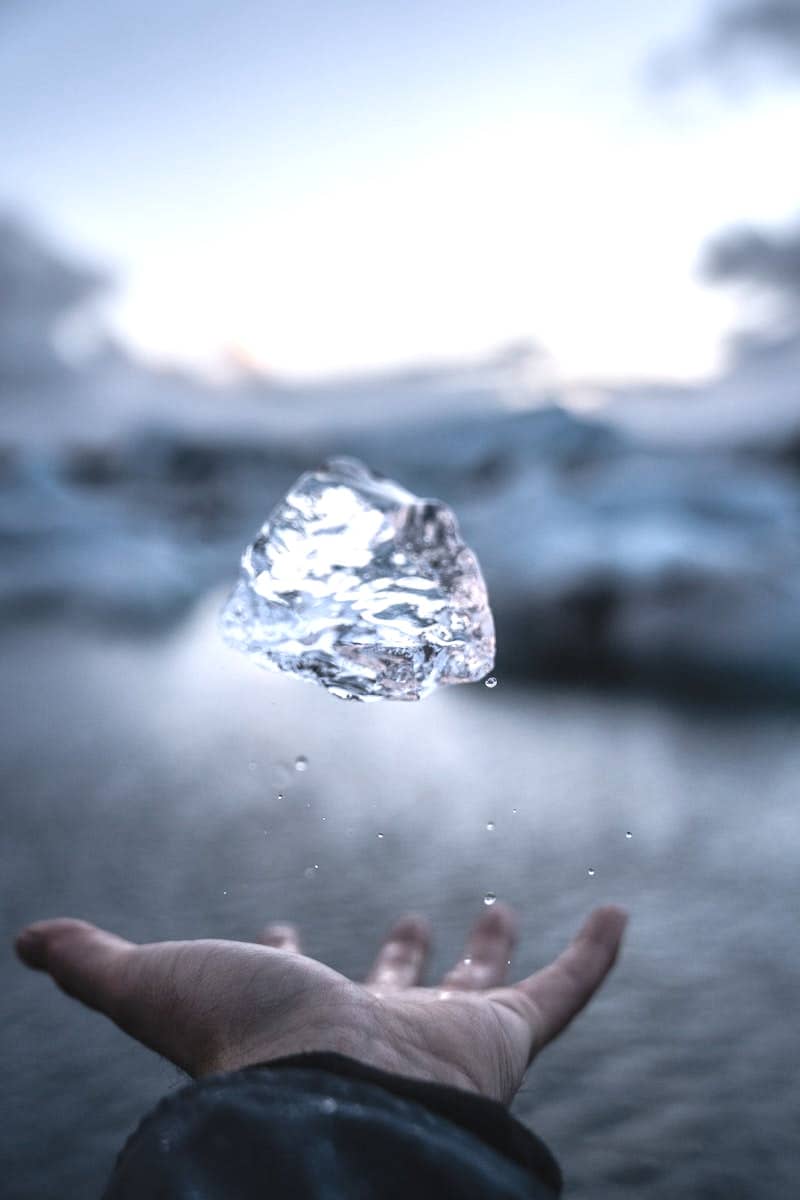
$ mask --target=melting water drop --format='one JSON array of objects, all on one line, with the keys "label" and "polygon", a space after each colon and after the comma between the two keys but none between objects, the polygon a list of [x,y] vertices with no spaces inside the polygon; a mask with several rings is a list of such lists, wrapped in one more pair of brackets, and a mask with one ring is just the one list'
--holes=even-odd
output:
[{"label": "melting water drop", "polygon": [[384,839],[384,835],[385,836],[382,832],[378,832],[377,834],[377,838],[381,840]]},{"label": "melting water drop", "polygon": [[485,686],[490,689],[494,689],[497,685],[498,681],[495,676],[488,676],[485,681]]},{"label": "melting water drop", "polygon": [[486,823],[486,830],[490,832],[495,831],[495,822],[490,821]]},{"label": "melting water drop", "polygon": [[295,770],[299,772],[303,772],[307,770],[308,766],[308,760],[306,756],[300,754],[295,761]]},{"label": "melting water drop", "polygon": [[276,799],[281,802],[284,798],[284,793],[278,791]]},{"label": "melting water drop", "polygon": [[484,897],[484,904],[489,907],[495,903],[497,898],[495,894],[491,892],[487,892]]},{"label": "melting water drop", "polygon": [[591,867],[586,870],[588,871],[587,872],[588,876],[593,877],[595,876],[595,869]]},{"label": "melting water drop", "polygon": [[631,839],[633,835],[631,831],[627,831],[625,835],[626,839]]}]

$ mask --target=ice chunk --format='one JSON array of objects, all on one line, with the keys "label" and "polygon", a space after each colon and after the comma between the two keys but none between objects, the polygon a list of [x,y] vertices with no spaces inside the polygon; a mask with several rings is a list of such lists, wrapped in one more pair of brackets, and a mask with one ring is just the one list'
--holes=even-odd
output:
[{"label": "ice chunk", "polygon": [[453,512],[439,501],[418,498],[394,482],[377,476],[355,459],[336,458],[319,470],[303,474],[275,509],[243,556],[241,576],[221,616],[223,638],[265,666],[319,682],[338,698],[417,700],[441,685],[481,680],[493,666],[495,645],[494,626],[484,582],[475,556],[461,539]]}]

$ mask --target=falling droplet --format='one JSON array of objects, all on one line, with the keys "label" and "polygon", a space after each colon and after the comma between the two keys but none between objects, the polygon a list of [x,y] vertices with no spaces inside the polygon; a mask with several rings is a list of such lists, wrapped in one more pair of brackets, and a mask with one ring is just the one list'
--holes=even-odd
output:
[{"label": "falling droplet", "polygon": [[223,890],[223,896],[227,896],[228,895],[228,891],[227,890]]},{"label": "falling droplet", "polygon": [[463,960],[463,964],[469,966],[467,965],[471,965],[472,961],[472,957],[465,957]]},{"label": "falling droplet", "polygon": [[486,830],[490,832],[495,831],[495,822],[490,821],[486,823]]},{"label": "falling droplet", "polygon": [[284,793],[280,792],[278,792],[276,798],[279,801],[283,801],[284,797]]},{"label": "falling droplet", "polygon": [[384,839],[384,835],[385,836],[382,832],[378,832],[376,837],[380,840]]},{"label": "falling droplet", "polygon": [[512,965],[512,960],[510,959],[508,960],[507,961],[507,965],[510,966]]},{"label": "falling droplet", "polygon": [[300,754],[295,761],[295,770],[298,772],[303,772],[307,770],[308,766],[308,760],[306,756]]},{"label": "falling droplet", "polygon": [[495,676],[488,676],[485,681],[485,686],[490,689],[496,688],[498,682]]},{"label": "falling droplet", "polygon": [[319,869],[319,864],[314,864],[306,868],[303,875],[307,878],[313,878],[315,874]]},{"label": "falling droplet", "polygon": [[512,808],[512,815],[517,815],[518,811],[518,809],[516,808]]},{"label": "falling droplet", "polygon": [[495,903],[497,898],[495,894],[491,892],[487,892],[484,897],[484,904],[489,907]]},{"label": "falling droplet", "polygon": [[625,835],[626,839],[631,839],[633,835],[631,831],[626,831]]},{"label": "falling droplet", "polygon": [[595,869],[591,867],[587,869],[587,872],[588,876],[593,877],[595,876]]}]

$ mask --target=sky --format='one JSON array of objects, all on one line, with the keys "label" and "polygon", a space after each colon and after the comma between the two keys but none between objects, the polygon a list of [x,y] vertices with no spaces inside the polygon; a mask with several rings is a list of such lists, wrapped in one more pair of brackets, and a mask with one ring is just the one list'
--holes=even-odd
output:
[{"label": "sky", "polygon": [[529,341],[541,349],[557,379],[697,379],[716,371],[740,305],[735,290],[709,286],[697,270],[703,248],[719,231],[745,223],[780,227],[799,207],[800,178],[794,153],[800,108],[796,87],[730,88],[698,71],[667,87],[656,82],[658,55],[695,39],[715,5],[686,0],[659,5],[618,0],[362,0],[224,0],[0,0],[0,206],[26,217],[60,248],[111,269],[118,281],[107,310],[114,332],[145,357],[211,369],[230,354],[272,374],[299,380],[448,360],[472,360],[507,344]]}]

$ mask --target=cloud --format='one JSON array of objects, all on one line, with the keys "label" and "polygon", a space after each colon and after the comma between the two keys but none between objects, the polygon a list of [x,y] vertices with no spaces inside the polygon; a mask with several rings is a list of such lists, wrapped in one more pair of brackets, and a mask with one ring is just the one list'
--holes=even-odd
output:
[{"label": "cloud", "polygon": [[742,227],[727,231],[712,239],[705,251],[702,265],[705,276],[712,282],[745,284],[772,294],[791,303],[800,304],[800,222],[783,230],[771,232],[752,227]]},{"label": "cloud", "polygon": [[727,77],[730,82],[741,82],[741,69],[755,65],[776,68],[783,73],[800,77],[800,0],[740,0],[725,4],[713,11],[704,28],[698,36],[681,45],[670,48],[656,56],[650,65],[650,77],[658,85],[669,86],[684,82],[687,78],[709,70]]},{"label": "cloud", "polygon": [[788,352],[795,360],[800,352],[800,219],[795,224],[773,231],[745,226],[723,232],[708,243],[701,261],[701,269],[710,283],[738,285],[767,305],[755,308],[755,320],[734,332],[729,341],[730,360],[734,369],[741,365],[757,367],[761,372],[769,370],[771,357],[778,366]]},{"label": "cloud", "polygon": [[706,54],[711,60],[744,53],[763,52],[800,71],[800,0],[746,0],[746,2],[724,7],[713,18],[704,42]]},{"label": "cloud", "polygon": [[53,251],[28,227],[17,218],[0,215],[0,381],[24,379],[51,373],[62,366],[55,343],[60,328],[65,320],[107,285],[107,278],[97,271],[72,262]]}]

